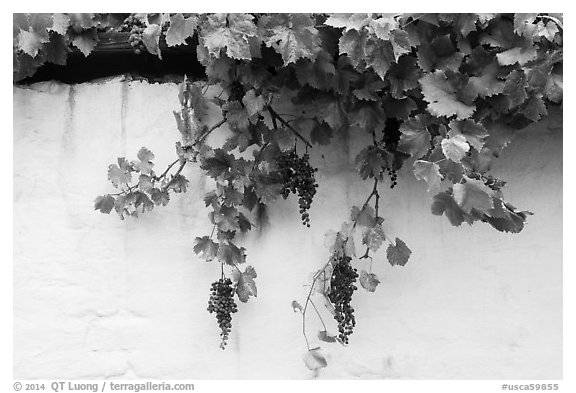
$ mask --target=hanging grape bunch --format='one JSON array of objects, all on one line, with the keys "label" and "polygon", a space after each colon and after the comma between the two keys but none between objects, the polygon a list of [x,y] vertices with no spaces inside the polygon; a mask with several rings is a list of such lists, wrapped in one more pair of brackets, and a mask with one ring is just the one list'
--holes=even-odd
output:
[{"label": "hanging grape bunch", "polygon": [[135,17],[132,14],[126,18],[121,26],[119,31],[126,32],[130,32],[129,42],[133,49],[135,54],[139,54],[147,50],[143,42],[142,37],[144,31],[146,26],[141,20]]},{"label": "hanging grape bunch", "polygon": [[298,200],[300,209],[301,218],[303,225],[310,227],[309,223],[310,219],[308,211],[310,207],[318,185],[315,181],[314,172],[318,171],[309,164],[309,154],[307,153],[300,158],[294,149],[290,151],[282,153],[278,158],[279,170],[282,180],[284,186],[281,193],[282,197],[286,200],[290,193],[297,194],[299,198]]},{"label": "hanging grape bunch", "polygon": [[333,264],[333,270],[330,285],[330,291],[328,295],[329,300],[333,304],[335,309],[334,318],[338,323],[339,337],[343,343],[348,343],[348,336],[352,334],[353,328],[355,325],[354,307],[353,309],[350,304],[353,293],[357,288],[354,284],[358,276],[357,269],[352,267],[350,262],[351,258],[347,256],[335,257]]},{"label": "hanging grape bunch", "polygon": [[232,324],[231,323],[232,318],[231,314],[237,312],[237,306],[233,298],[234,294],[234,289],[232,286],[232,281],[228,278],[222,278],[211,284],[211,293],[208,305],[208,311],[211,313],[216,313],[216,318],[221,330],[220,336],[223,338],[220,345],[221,349],[225,349],[231,328]]},{"label": "hanging grape bunch", "polygon": [[391,182],[390,187],[392,190],[397,184],[397,173],[396,169],[390,168],[386,168],[387,172]]}]

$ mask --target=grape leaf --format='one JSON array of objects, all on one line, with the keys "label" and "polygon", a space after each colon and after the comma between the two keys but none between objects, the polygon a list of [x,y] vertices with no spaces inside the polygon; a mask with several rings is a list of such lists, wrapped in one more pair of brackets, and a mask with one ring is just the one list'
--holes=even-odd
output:
[{"label": "grape leaf", "polygon": [[221,180],[227,179],[230,174],[230,170],[232,167],[234,160],[234,156],[225,152],[223,149],[215,149],[210,153],[206,156],[201,158],[201,169],[205,170],[208,175],[216,180],[220,179]]},{"label": "grape leaf", "polygon": [[142,147],[139,151],[137,155],[138,161],[131,161],[134,168],[144,174],[150,174],[154,165],[152,161],[155,157],[151,151],[144,147]]},{"label": "grape leaf", "polygon": [[331,342],[329,343],[336,342],[337,342],[337,340],[336,336],[333,335],[324,330],[318,332],[318,339],[325,342]]},{"label": "grape leaf", "polygon": [[96,26],[97,22],[94,19],[95,14],[91,13],[68,13],[70,20],[70,24],[76,28],[89,29]]},{"label": "grape leaf", "polygon": [[99,40],[97,33],[97,29],[93,28],[94,29],[84,30],[80,33],[76,35],[72,41],[72,44],[78,48],[84,55],[86,58],[96,46]]},{"label": "grape leaf", "polygon": [[413,111],[417,109],[416,103],[410,98],[406,97],[402,99],[395,99],[391,97],[388,93],[381,101],[385,112],[387,117],[391,118],[395,118],[399,120],[404,120],[408,119],[410,115]]},{"label": "grape leaf", "polygon": [[434,70],[448,71],[447,70],[457,71],[461,64],[464,57],[464,54],[458,51],[453,44],[449,34],[437,36],[430,41],[423,41],[418,49],[418,64],[424,71],[431,72]]},{"label": "grape leaf", "polygon": [[239,213],[237,209],[233,207],[225,206],[220,206],[217,210],[216,207],[212,213],[211,211],[211,221],[218,226],[219,231],[234,231],[239,229],[238,219]]},{"label": "grape leaf", "polygon": [[139,177],[138,186],[139,189],[146,192],[150,191],[153,187],[153,184],[151,179],[150,176],[143,174],[142,173]]},{"label": "grape leaf", "polygon": [[229,101],[221,107],[225,113],[226,119],[229,125],[242,129],[247,128],[250,124],[249,118],[248,114],[246,110],[239,101]]},{"label": "grape leaf", "polygon": [[218,249],[218,244],[212,241],[209,236],[205,236],[201,237],[195,237],[195,244],[193,248],[194,252],[203,258],[208,262],[212,261],[217,255]]},{"label": "grape leaf", "polygon": [[302,86],[309,85],[315,88],[323,90],[329,90],[335,87],[336,81],[336,70],[332,56],[324,50],[318,52],[315,62],[308,59],[299,59],[294,66],[297,79]]},{"label": "grape leaf", "polygon": [[412,49],[412,46],[410,42],[409,37],[407,32],[403,30],[394,30],[391,34],[391,38],[390,42],[391,42],[395,59],[398,63],[399,58],[404,54],[410,53]]},{"label": "grape leaf", "polygon": [[517,63],[523,65],[537,57],[537,53],[536,48],[533,44],[532,39],[515,34],[513,22],[500,18],[490,24],[488,28],[483,33],[480,38],[480,43],[486,45],[497,48],[501,50],[496,56],[500,65],[513,65]]},{"label": "grape leaf", "polygon": [[277,53],[281,54],[285,65],[296,62],[299,58],[306,58],[315,60],[317,54],[320,49],[321,40],[317,30],[314,26],[314,22],[309,15],[300,13],[292,14],[275,14],[264,16],[258,21],[258,26],[264,33],[264,42],[266,46],[274,48]]},{"label": "grape leaf", "polygon": [[364,180],[369,177],[382,178],[381,172],[385,166],[386,168],[386,163],[382,157],[380,149],[372,145],[362,150],[357,156],[355,160],[355,164],[356,168],[359,172],[362,179]]},{"label": "grape leaf", "polygon": [[362,71],[366,68],[365,53],[365,48],[368,35],[366,29],[359,32],[355,30],[350,30],[341,35],[339,42],[339,54],[346,54],[352,64],[357,70]]},{"label": "grape leaf", "polygon": [[440,173],[438,164],[431,162],[420,160],[414,161],[414,172],[415,176],[418,180],[422,180],[426,181],[428,187],[427,192],[438,191],[440,188],[440,183],[442,179],[442,175]]},{"label": "grape leaf", "polygon": [[245,250],[244,246],[239,248],[233,243],[229,242],[228,244],[224,243],[220,243],[218,248],[217,257],[219,261],[225,263],[229,265],[236,265],[244,263],[246,258]]},{"label": "grape leaf", "polygon": [[450,117],[454,115],[459,119],[471,117],[475,110],[475,106],[467,105],[458,99],[458,94],[460,91],[459,87],[450,81],[443,71],[438,70],[433,73],[426,75],[419,80],[424,98],[428,103],[428,110],[435,116],[446,116]]},{"label": "grape leaf", "polygon": [[356,88],[352,92],[357,98],[361,100],[374,101],[378,101],[379,99],[378,93],[386,87],[386,83],[376,75],[370,72],[365,72],[367,73],[363,73],[359,80],[358,84],[362,83],[361,87]]},{"label": "grape leaf", "polygon": [[498,79],[498,74],[501,68],[495,63],[491,63],[485,68],[479,76],[473,76],[469,78],[469,82],[475,93],[477,95],[482,98],[502,93],[506,84]]},{"label": "grape leaf", "polygon": [[540,20],[537,24],[537,36],[542,37],[544,37],[551,42],[553,42],[556,35],[559,31],[558,27],[555,23],[550,21],[545,24],[541,21]]},{"label": "grape leaf", "polygon": [[48,13],[31,13],[30,16],[30,25],[33,31],[43,40],[49,40],[48,29],[53,26],[53,21],[52,14]]},{"label": "grape leaf", "polygon": [[170,181],[170,183],[168,189],[172,189],[173,191],[177,193],[186,192],[187,187],[189,182],[183,175],[179,174],[177,175],[172,177]]},{"label": "grape leaf", "polygon": [[443,160],[438,163],[440,171],[444,178],[452,182],[453,183],[457,183],[461,181],[463,177],[463,168],[461,163],[458,163],[451,160]]},{"label": "grape leaf", "polygon": [[217,193],[221,200],[223,205],[228,207],[237,206],[241,204],[243,197],[243,193],[238,191],[234,187],[230,185],[224,186],[221,184],[217,184]]},{"label": "grape leaf", "polygon": [[460,135],[464,136],[467,142],[478,151],[481,151],[484,146],[484,139],[489,135],[485,127],[481,124],[477,123],[474,120],[468,119],[464,120],[452,120],[449,124],[450,131],[448,132],[448,136],[452,137],[456,135]]},{"label": "grape leaf", "polygon": [[181,13],[177,13],[170,17],[170,22],[169,27],[166,33],[166,44],[171,47],[173,46],[185,44],[187,38],[192,37],[197,26],[198,22],[196,17],[183,18],[185,17]]},{"label": "grape leaf", "polygon": [[249,14],[224,14],[220,13],[210,15],[202,26],[200,33],[200,41],[203,46],[207,48],[209,54],[216,58],[220,57],[221,49],[227,48],[225,53],[231,58],[242,60],[251,60],[251,55],[249,37],[257,37],[257,29],[253,22],[253,16]]},{"label": "grape leaf", "polygon": [[440,216],[444,213],[452,225],[456,226],[460,226],[465,221],[471,224],[473,220],[466,214],[456,202],[452,196],[449,191],[445,191],[438,194],[434,196],[434,200],[431,208],[432,214]]},{"label": "grape leaf", "polygon": [[561,68],[559,72],[552,72],[547,80],[545,87],[545,94],[546,98],[547,98],[553,102],[558,103],[562,101],[563,95],[563,76]]},{"label": "grape leaf", "polygon": [[396,237],[395,245],[390,244],[387,249],[387,256],[389,263],[393,266],[397,265],[404,266],[407,262],[412,252],[402,240]]},{"label": "grape leaf", "polygon": [[416,64],[416,59],[411,56],[405,56],[400,58],[397,62],[393,64],[387,74],[387,77],[390,82],[390,90],[392,97],[399,99],[403,98],[405,91],[418,87],[418,80],[420,76],[420,71]]},{"label": "grape leaf", "polygon": [[159,47],[159,43],[160,35],[162,31],[161,27],[157,24],[149,24],[145,29],[142,35],[142,40],[148,52],[154,55],[157,55],[160,60],[162,59],[161,52]]},{"label": "grape leaf", "polygon": [[134,191],[133,194],[135,195],[135,199],[134,204],[135,204],[135,208],[142,207],[142,212],[149,211],[150,211],[154,208],[154,204],[146,194],[142,192],[138,191]]},{"label": "grape leaf", "polygon": [[[487,211],[489,215],[485,215],[483,221],[487,222],[498,231],[512,233],[518,233],[522,231],[527,215],[531,215],[534,213],[527,211],[519,211],[512,205],[498,198],[501,206],[498,210],[500,210],[502,214],[494,214],[494,209]],[[497,205],[496,198],[494,198],[495,210]]]},{"label": "grape leaf", "polygon": [[362,238],[362,244],[364,244],[373,252],[377,251],[386,239],[386,237],[382,225],[378,223],[372,227],[367,228],[364,232]]},{"label": "grape leaf", "polygon": [[455,135],[444,139],[441,142],[442,151],[446,157],[455,162],[460,162],[461,160],[466,154],[469,151],[470,147],[466,141],[466,138],[460,134]]},{"label": "grape leaf", "polygon": [[103,196],[98,196],[94,202],[95,210],[100,210],[101,213],[109,214],[114,207],[115,203],[115,198],[110,195],[105,195]]},{"label": "grape leaf", "polygon": [[514,70],[507,76],[503,90],[503,94],[507,95],[510,100],[510,108],[514,108],[518,106],[526,100],[528,96],[526,90],[527,86],[527,78],[525,73],[521,70]]},{"label": "grape leaf", "polygon": [[[350,126],[356,126],[368,132],[375,131],[380,131],[384,129],[385,125],[386,115],[383,111],[380,105],[374,102],[360,102],[355,107],[348,112]],[[332,126],[331,127],[335,129],[339,129]]]},{"label": "grape leaf", "polygon": [[291,304],[292,307],[294,312],[298,312],[303,313],[303,309],[301,305],[295,300],[293,300]]},{"label": "grape leaf", "polygon": [[465,177],[466,183],[454,185],[453,189],[454,195],[454,199],[456,202],[462,209],[466,213],[470,213],[473,208],[481,212],[485,212],[489,209],[493,209],[493,203],[491,195],[493,191],[481,181]]},{"label": "grape leaf", "polygon": [[440,14],[439,16],[442,21],[450,22],[454,24],[455,29],[461,33],[466,38],[471,32],[476,31],[476,23],[479,18],[478,14],[470,13],[454,13],[452,14]]},{"label": "grape leaf", "polygon": [[353,206],[351,210],[351,214],[350,219],[358,225],[370,228],[374,227],[377,223],[377,219],[375,215],[375,211],[373,207],[369,205],[365,205],[361,211],[357,206]]},{"label": "grape leaf", "polygon": [[30,21],[29,14],[23,13],[13,13],[13,39],[16,39],[19,34],[21,29],[22,30],[29,31],[30,27]]},{"label": "grape leaf", "polygon": [[233,278],[236,283],[236,293],[240,301],[244,302],[244,303],[248,301],[250,296],[257,297],[257,288],[254,280],[257,276],[256,272],[252,266],[247,266],[242,274],[235,269],[232,274]]},{"label": "grape leaf", "polygon": [[517,63],[523,65],[537,58],[537,51],[535,46],[528,45],[520,48],[516,47],[497,54],[496,56],[500,64],[506,66],[513,65]]},{"label": "grape leaf", "polygon": [[359,277],[359,281],[361,285],[366,291],[371,292],[375,292],[376,288],[380,282],[380,281],[375,273],[369,273],[362,269]]},{"label": "grape leaf", "polygon": [[429,120],[427,116],[419,114],[403,122],[400,128],[401,135],[398,146],[399,151],[409,154],[414,158],[418,159],[425,155],[431,147],[430,143],[431,137],[427,129],[428,122]]},{"label": "grape leaf", "polygon": [[536,13],[514,13],[514,32],[521,36],[532,37],[536,32],[537,27],[534,23],[538,14]]},{"label": "grape leaf", "polygon": [[167,190],[161,190],[157,188],[153,188],[149,191],[152,200],[156,205],[160,205],[165,206],[167,205],[170,199],[170,196]]},{"label": "grape leaf", "polygon": [[261,181],[255,183],[254,191],[260,202],[264,204],[268,204],[272,202],[277,199],[281,192],[283,188],[282,184],[277,183],[259,182]]},{"label": "grape leaf", "polygon": [[522,114],[527,118],[534,122],[540,121],[541,116],[547,115],[547,110],[542,98],[544,96],[540,93],[532,94],[523,104],[518,111]]},{"label": "grape leaf", "polygon": [[337,28],[344,28],[344,32],[351,30],[355,30],[360,31],[363,27],[375,22],[369,14],[365,13],[336,13],[329,16],[324,23],[325,25],[330,26]]},{"label": "grape leaf", "polygon": [[310,349],[304,354],[303,359],[305,364],[307,368],[313,371],[327,366],[327,360],[321,352],[319,347],[317,348]]},{"label": "grape leaf", "polygon": [[332,130],[330,126],[326,123],[322,121],[323,122],[317,122],[312,129],[310,136],[310,142],[321,145],[328,145],[332,137]]},{"label": "grape leaf", "polygon": [[37,34],[37,33],[33,31],[29,31],[21,30],[18,36],[18,48],[34,58],[37,55],[39,50],[44,42],[48,42],[48,39],[44,39]]},{"label": "grape leaf", "polygon": [[52,34],[50,41],[44,44],[43,48],[46,53],[46,61],[56,64],[64,66],[66,63],[68,56],[68,43],[63,36],[56,34]]},{"label": "grape leaf", "polygon": [[369,22],[368,29],[372,34],[383,40],[391,40],[393,32],[399,27],[399,23],[394,14],[382,14],[382,16]]},{"label": "grape leaf", "polygon": [[51,30],[54,31],[60,35],[63,36],[66,34],[67,30],[70,25],[70,18],[68,15],[61,13],[53,13],[52,16],[53,21],[52,26],[47,30]]},{"label": "grape leaf", "polygon": [[238,224],[240,231],[245,233],[251,230],[253,225],[252,224],[249,220],[244,214],[240,212],[238,216]]},{"label": "grape leaf", "polygon": [[132,179],[131,173],[129,168],[123,167],[121,163],[121,159],[118,159],[120,167],[115,164],[111,164],[108,169],[108,181],[109,179],[116,189],[120,184],[129,183]]},{"label": "grape leaf", "polygon": [[246,109],[247,114],[251,117],[259,113],[265,108],[266,102],[262,95],[256,95],[254,89],[251,89],[243,96],[242,101]]},{"label": "grape leaf", "polygon": [[394,49],[390,41],[385,41],[378,39],[369,38],[366,42],[364,50],[366,65],[371,68],[379,75],[382,80],[384,80],[386,74],[390,68],[392,63],[397,59],[395,56]]}]

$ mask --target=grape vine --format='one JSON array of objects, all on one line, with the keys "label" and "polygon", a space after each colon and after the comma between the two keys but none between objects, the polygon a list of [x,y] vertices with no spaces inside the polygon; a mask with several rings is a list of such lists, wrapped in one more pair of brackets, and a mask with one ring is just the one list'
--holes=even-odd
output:
[{"label": "grape vine", "polygon": [[[99,31],[129,29],[135,49],[161,58],[162,46],[193,45],[199,62],[205,67],[206,79],[195,82],[185,79],[179,91],[180,111],[174,112],[180,137],[175,147],[177,158],[159,176],[154,169],[154,154],[144,146],[132,162],[122,157],[108,167],[108,178],[116,190],[96,198],[95,208],[105,214],[114,210],[123,219],[168,204],[173,193],[187,192],[188,182],[183,173],[185,165],[198,165],[213,182],[215,188],[204,197],[212,232],[195,238],[194,252],[208,261],[216,260],[222,265],[222,277],[213,284],[209,310],[216,313],[221,332],[223,349],[227,343],[232,313],[237,309],[233,296],[243,303],[257,296],[256,270],[247,264],[247,251],[236,237],[258,225],[258,214],[293,192],[298,195],[300,217],[304,226],[311,226],[309,211],[318,186],[308,151],[351,133],[365,134],[370,142],[355,156],[354,167],[360,178],[374,184],[364,204],[352,207],[350,215],[338,231],[330,231],[328,261],[314,274],[303,305],[293,301],[294,310],[302,314],[302,331],[306,342],[305,365],[314,370],[328,365],[319,347],[311,344],[307,329],[307,312],[312,308],[324,327],[317,340],[347,344],[356,322],[351,301],[357,285],[373,293],[380,281],[370,268],[385,244],[385,258],[392,266],[404,266],[413,254],[404,241],[391,235],[393,228],[385,227],[379,204],[382,182],[395,189],[402,168],[417,177],[432,196],[431,214],[446,217],[453,226],[481,221],[502,232],[519,233],[531,212],[515,208],[504,196],[505,181],[488,174],[493,163],[523,127],[546,116],[549,107],[563,105],[563,15],[546,13],[520,14],[14,14],[14,81],[30,76],[45,62],[64,64],[72,46],[88,55],[97,46]],[[334,335],[316,306],[320,301],[332,312],[339,334]],[[227,139],[221,146],[211,147],[209,135],[221,128],[228,130]],[[209,125],[208,108],[218,106],[223,118]],[[205,96],[210,85],[222,91],[217,96]],[[356,243],[363,245],[364,252],[356,254]],[[224,268],[230,269],[230,278],[224,278]],[[296,147],[307,151],[300,157]],[[370,262],[364,270],[359,265]]]}]

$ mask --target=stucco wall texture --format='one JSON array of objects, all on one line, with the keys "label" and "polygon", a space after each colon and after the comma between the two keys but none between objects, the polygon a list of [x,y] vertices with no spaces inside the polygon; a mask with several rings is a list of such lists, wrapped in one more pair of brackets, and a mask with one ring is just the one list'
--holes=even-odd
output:
[{"label": "stucco wall texture", "polygon": [[[211,186],[198,167],[187,166],[184,173],[191,182],[188,193],[174,196],[168,206],[122,222],[114,213],[106,216],[92,209],[95,196],[114,191],[106,177],[107,166],[121,156],[134,160],[141,145],[154,151],[159,172],[175,157],[174,144],[179,138],[172,112],[179,109],[176,84],[156,84],[118,79],[69,86],[53,82],[14,88],[14,379],[52,378],[267,379],[562,379],[562,115],[551,116],[523,131],[495,163],[493,173],[509,182],[504,191],[512,204],[534,212],[522,234],[503,234],[482,223],[452,227],[445,217],[432,216],[426,186],[403,170],[394,191],[383,185],[381,204],[387,235],[402,238],[414,252],[406,267],[392,267],[385,261],[385,250],[378,251],[372,265],[382,282],[374,294],[359,289],[353,300],[358,324],[347,348],[322,342],[329,364],[316,375],[304,367],[302,359],[305,349],[300,316],[291,309],[292,300],[303,301],[311,274],[329,258],[323,235],[330,229],[338,230],[354,204],[363,203],[372,186],[355,175],[352,161],[364,142],[358,135],[334,145],[331,150],[315,148],[311,158],[320,185],[311,210],[312,229],[301,226],[295,197],[278,201],[270,211],[270,225],[262,231],[253,230],[241,243],[247,248],[248,262],[257,269],[258,297],[239,305],[227,350],[220,350],[216,319],[206,311],[210,283],[219,277],[220,265],[203,261],[193,253],[194,237],[210,233],[211,226],[202,198]],[[312,346],[319,324],[312,315],[309,321]]]}]

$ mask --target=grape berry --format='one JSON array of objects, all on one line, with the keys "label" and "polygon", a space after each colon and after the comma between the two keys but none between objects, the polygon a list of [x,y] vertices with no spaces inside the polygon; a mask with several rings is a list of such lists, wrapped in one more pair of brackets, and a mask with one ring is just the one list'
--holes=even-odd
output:
[{"label": "grape berry", "polygon": [[310,166],[309,161],[309,155],[306,153],[300,158],[294,150],[289,151],[284,153],[278,158],[279,169],[284,187],[281,193],[282,197],[287,200],[289,193],[298,194],[299,198],[299,204],[301,217],[303,225],[310,227],[309,223],[310,219],[308,211],[312,202],[318,186],[315,182],[314,172],[318,169]]},{"label": "grape berry", "polygon": [[357,288],[354,284],[358,276],[357,269],[352,267],[350,263],[351,258],[347,256],[335,257],[333,264],[333,269],[328,297],[330,301],[334,306],[335,310],[334,318],[338,323],[339,337],[346,345],[348,342],[348,336],[352,333],[355,322],[354,309],[350,304],[353,293]]},{"label": "grape berry", "polygon": [[234,289],[232,285],[232,281],[228,278],[222,278],[211,284],[211,293],[207,310],[211,313],[215,312],[217,321],[221,330],[220,336],[223,338],[220,345],[221,349],[225,349],[231,328],[232,324],[231,323],[232,318],[231,314],[237,312],[237,306],[233,298],[234,294]]},{"label": "grape berry", "polygon": [[125,32],[130,32],[129,41],[130,44],[133,48],[135,54],[139,54],[147,50],[144,44],[142,39],[142,35],[145,29],[145,24],[140,20],[133,15],[129,15],[123,22],[119,30]]}]

